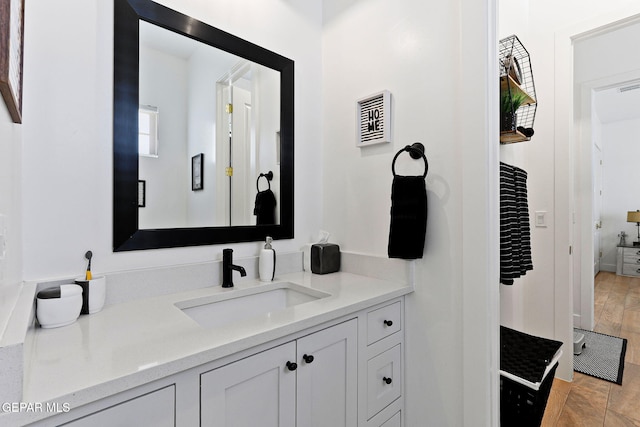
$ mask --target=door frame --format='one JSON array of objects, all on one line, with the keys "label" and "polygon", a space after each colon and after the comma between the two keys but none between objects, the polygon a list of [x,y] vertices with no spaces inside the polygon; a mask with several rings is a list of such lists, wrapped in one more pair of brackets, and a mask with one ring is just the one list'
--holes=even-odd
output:
[{"label": "door frame", "polygon": [[[603,14],[556,33],[555,38],[555,67],[554,72],[555,90],[555,128],[554,132],[555,146],[555,218],[566,218],[566,227],[557,227],[554,239],[555,253],[555,337],[565,342],[573,342],[573,264],[579,262],[580,276],[588,279],[580,282],[581,300],[581,309],[587,316],[581,315],[581,326],[586,329],[593,329],[593,278],[592,269],[593,239],[592,226],[593,222],[592,195],[588,193],[579,207],[575,202],[575,183],[588,184],[591,189],[592,181],[591,127],[590,116],[586,116],[589,132],[583,132],[588,138],[580,138],[580,123],[576,124],[574,113],[578,106],[574,105],[573,54],[573,46],[575,42],[599,35],[622,27],[640,21],[640,5],[607,14]],[[571,257],[574,243],[574,218],[576,219],[575,230],[581,244],[581,249],[577,257]],[[563,378],[572,378],[572,359],[570,369],[564,366],[559,374]],[[587,87],[595,82],[590,82],[576,89],[591,98],[591,88]],[[582,213],[587,213],[581,219],[576,216],[576,208],[580,208]],[[576,151],[582,153],[579,158],[574,159]],[[569,141],[569,144],[561,144],[560,141]],[[586,107],[591,110],[590,100]],[[584,95],[582,105],[586,103]]]},{"label": "door frame", "polygon": [[[575,151],[580,166],[574,172],[576,182],[580,182],[584,187],[591,189],[594,183],[593,159],[593,128],[591,123],[593,98],[596,91],[615,87],[629,81],[640,81],[640,70],[614,75],[581,84],[579,88],[581,93],[581,104],[577,106],[581,126],[576,137],[577,146]],[[580,233],[581,249],[579,261],[580,274],[573,286],[580,286],[580,314],[574,313],[574,318],[579,322],[577,326],[591,331],[595,325],[594,312],[594,279],[593,270],[594,234],[593,225],[595,221],[593,214],[593,207],[595,202],[592,192],[583,191],[576,229]],[[624,26],[635,23],[640,23],[640,16],[631,22],[625,19]],[[614,25],[609,31],[617,29],[624,25]]]}]

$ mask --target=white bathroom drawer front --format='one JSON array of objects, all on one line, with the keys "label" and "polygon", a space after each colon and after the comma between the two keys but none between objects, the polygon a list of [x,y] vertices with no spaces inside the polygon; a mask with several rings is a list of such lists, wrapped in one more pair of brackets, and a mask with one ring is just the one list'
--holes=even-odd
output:
[{"label": "white bathroom drawer front", "polygon": [[625,257],[629,256],[633,256],[640,257],[640,246],[636,247],[625,247],[623,248]]},{"label": "white bathroom drawer front", "polygon": [[640,276],[640,264],[628,264],[624,263],[622,267],[622,273],[623,275],[632,276]]},{"label": "white bathroom drawer front", "polygon": [[640,264],[640,249],[634,248],[624,248],[624,255],[623,259],[625,264]]},{"label": "white bathroom drawer front", "polygon": [[401,330],[401,305],[400,301],[399,301],[372,311],[367,313],[367,345],[370,345],[392,334]]},{"label": "white bathroom drawer front", "polygon": [[175,386],[171,385],[162,389],[140,396],[63,425],[77,427],[107,427],[119,425],[136,426],[175,426]]},{"label": "white bathroom drawer front", "polygon": [[399,344],[374,357],[367,362],[367,419],[369,419],[401,396],[402,392],[401,349],[401,344]]}]

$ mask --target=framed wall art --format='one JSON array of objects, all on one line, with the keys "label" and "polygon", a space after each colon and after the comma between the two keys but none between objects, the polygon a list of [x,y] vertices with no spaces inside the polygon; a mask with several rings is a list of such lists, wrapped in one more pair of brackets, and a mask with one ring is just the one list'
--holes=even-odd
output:
[{"label": "framed wall art", "polygon": [[357,101],[356,115],[357,133],[356,146],[361,147],[375,144],[391,142],[391,95],[389,91],[385,90],[383,91],[361,99]]},{"label": "framed wall art", "polygon": [[192,191],[203,190],[203,172],[204,154],[200,153],[192,157]]},{"label": "framed wall art", "polygon": [[14,123],[22,123],[22,93],[24,30],[24,0],[0,0],[0,42],[0,92],[6,104],[11,117]]}]

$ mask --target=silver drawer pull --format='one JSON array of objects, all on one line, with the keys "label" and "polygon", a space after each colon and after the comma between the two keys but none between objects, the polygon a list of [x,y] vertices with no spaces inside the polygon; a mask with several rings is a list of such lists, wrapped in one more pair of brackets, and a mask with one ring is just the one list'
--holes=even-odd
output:
[{"label": "silver drawer pull", "polygon": [[637,269],[636,272],[639,273],[640,273],[640,269]]},{"label": "silver drawer pull", "polygon": [[637,250],[636,255],[640,255],[640,251],[638,251]]}]

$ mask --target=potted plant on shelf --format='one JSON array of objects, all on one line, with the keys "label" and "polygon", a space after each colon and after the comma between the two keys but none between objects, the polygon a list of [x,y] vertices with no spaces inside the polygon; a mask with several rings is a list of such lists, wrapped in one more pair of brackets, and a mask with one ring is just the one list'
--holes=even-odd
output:
[{"label": "potted plant on shelf", "polygon": [[500,127],[501,131],[515,131],[517,126],[517,116],[516,112],[526,100],[526,94],[519,92],[510,93],[508,90],[501,93],[500,116]]}]

